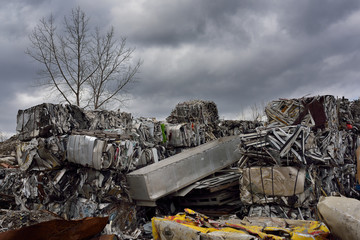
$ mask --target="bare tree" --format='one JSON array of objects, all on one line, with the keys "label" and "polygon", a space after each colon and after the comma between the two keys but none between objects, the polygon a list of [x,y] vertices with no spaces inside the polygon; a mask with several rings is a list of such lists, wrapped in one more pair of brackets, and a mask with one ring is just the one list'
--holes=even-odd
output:
[{"label": "bare tree", "polygon": [[239,117],[238,115],[239,120],[261,121],[265,121],[263,120],[266,119],[265,108],[266,105],[264,101],[260,103],[256,103],[245,109],[245,111],[243,110],[239,113]]},{"label": "bare tree", "polygon": [[41,19],[39,24],[35,28],[29,37],[31,42],[31,47],[27,49],[26,53],[43,65],[43,69],[39,73],[42,78],[41,85],[48,86],[59,93],[62,99],[69,104],[74,104],[81,107],[91,107],[95,109],[102,107],[111,100],[116,100],[121,101],[121,95],[129,84],[135,81],[135,76],[138,71],[141,64],[140,59],[133,67],[131,64],[131,59],[134,49],[126,48],[126,39],[117,40],[114,36],[114,29],[112,28],[103,35],[97,27],[92,32],[89,26],[89,19],[83,11],[79,7],[72,10],[71,15],[63,19],[62,31],[58,30],[53,16]]},{"label": "bare tree", "polygon": [[262,121],[266,116],[265,111],[265,107],[266,105],[264,101],[258,104],[256,103],[250,107],[251,111],[251,119],[254,121]]},{"label": "bare tree", "polygon": [[96,109],[101,107],[111,99],[121,100],[116,97],[130,82],[134,81],[134,76],[138,71],[141,64],[140,60],[133,68],[129,65],[134,49],[126,48],[126,39],[122,38],[119,42],[114,39],[114,30],[112,27],[103,37],[97,28],[95,37],[96,41],[96,50],[92,51],[93,65],[97,65],[97,70],[90,78],[89,84],[92,92],[93,107]]}]

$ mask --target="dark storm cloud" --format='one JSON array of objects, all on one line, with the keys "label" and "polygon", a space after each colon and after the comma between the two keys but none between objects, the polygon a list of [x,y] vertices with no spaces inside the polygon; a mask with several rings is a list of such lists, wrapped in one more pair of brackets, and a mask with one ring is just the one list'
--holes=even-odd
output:
[{"label": "dark storm cloud", "polygon": [[30,107],[29,104],[34,104],[36,99],[42,99],[32,95],[39,94],[38,90],[32,87],[36,79],[36,72],[38,69],[38,65],[34,64],[30,58],[25,53],[26,48],[29,46],[28,35],[41,18],[51,13],[49,1],[24,1],[17,0],[13,1],[8,1],[2,4],[0,11],[0,65],[0,80],[1,84],[0,91],[1,100],[0,111],[0,131],[7,133],[15,133],[16,118],[17,110],[26,107]]},{"label": "dark storm cloud", "polygon": [[[148,82],[154,84],[149,86],[146,83],[138,88],[136,92],[145,97],[158,91],[160,86],[166,96],[184,100],[198,98],[214,100],[218,105],[220,110],[226,113],[241,111],[241,106],[247,106],[260,101],[266,101],[279,97],[300,97],[308,93],[316,94],[326,86],[344,81],[344,85],[351,84],[353,79],[343,79],[346,71],[356,70],[356,64],[346,65],[335,76],[335,72],[326,68],[327,60],[340,54],[344,59],[348,58],[348,54],[357,52],[359,48],[359,33],[353,31],[351,24],[346,22],[353,12],[358,11],[358,4],[354,2],[347,2],[340,6],[337,2],[327,2],[325,7],[319,4],[299,3],[292,1],[292,4],[273,2],[273,4],[253,5],[241,5],[237,2],[232,5],[208,7],[194,7],[184,20],[176,22],[181,26],[190,25],[205,16],[206,21],[201,31],[187,31],[179,27],[175,40],[169,37],[166,45],[173,45],[173,51],[166,50],[156,55],[161,59],[168,59],[152,62],[146,72],[151,73],[146,77]],[[139,36],[142,44],[153,45],[152,41],[146,42],[152,34],[152,28],[144,28]],[[156,18],[164,20],[162,24],[167,25],[166,16],[162,16],[160,12],[156,12]],[[310,86],[303,91],[310,90],[313,92],[297,92],[298,86]],[[223,55],[230,48],[233,54]],[[275,26],[266,26],[271,20]],[[194,9],[202,9],[196,15]],[[172,35],[165,30],[164,35]],[[160,44],[159,49],[163,48],[165,44]],[[183,46],[191,46],[190,50]],[[319,14],[324,10],[324,15]]]},{"label": "dark storm cloud", "polygon": [[[142,10],[140,13],[135,12],[125,16],[127,24],[123,26],[120,26],[120,31],[126,31],[128,36],[138,44],[146,45],[150,44],[154,45],[163,46],[170,45],[175,46],[180,43],[189,42],[195,40],[204,30],[206,21],[205,16],[202,15],[200,7],[196,2],[193,5],[189,4],[181,4],[177,1],[149,1],[141,6]],[[127,25],[131,21],[135,23],[131,29],[122,30],[128,27]],[[122,19],[120,17],[120,25]]]},{"label": "dark storm cloud", "polygon": [[98,26],[105,31],[112,24],[118,37],[127,37],[129,47],[136,47],[134,61],[140,58],[144,61],[139,76],[139,82],[130,89],[133,99],[123,110],[142,116],[166,118],[178,102],[194,99],[212,100],[218,105],[219,113],[222,117],[234,117],[255,104],[260,104],[281,97],[301,97],[307,94],[324,94],[345,95],[353,98],[358,96],[360,72],[360,33],[358,29],[360,22],[359,1],[337,1],[333,0],[319,1],[271,1],[267,0],[255,1],[209,1],[205,0],[193,1],[188,0],[170,1],[161,0],[145,1],[105,0],[101,2],[81,0],[75,2],[70,0],[36,1],[9,1],[0,9],[0,32],[0,50],[2,54],[0,60],[2,102],[1,111],[9,111],[9,105],[12,112],[2,117],[0,129],[14,129],[15,123],[11,123],[16,115],[17,108],[26,107],[30,104],[40,103],[42,94],[36,92],[28,83],[34,80],[37,67],[24,53],[28,43],[27,37],[40,18],[49,16],[52,12],[59,22],[75,7],[80,6],[90,17],[90,26]]},{"label": "dark storm cloud", "polygon": [[279,7],[281,20],[284,23],[283,26],[286,30],[297,35],[309,34],[309,35],[321,33],[333,24],[343,20],[350,14],[358,10],[360,2],[356,0],[351,0],[341,1],[331,0],[317,1],[305,0],[303,1],[282,1]]},{"label": "dark storm cloud", "polygon": [[[117,12],[120,15],[119,20],[114,22],[114,25],[118,27],[121,32],[126,32],[127,36],[139,44],[144,45],[173,46],[190,42],[192,43],[204,40],[210,40],[202,38],[214,30],[218,31],[227,29],[230,25],[231,16],[235,14],[244,7],[248,7],[245,2],[235,1],[211,1],[148,1],[138,7],[142,10],[130,11],[123,10],[120,6]],[[133,23],[132,28],[127,25]]]}]

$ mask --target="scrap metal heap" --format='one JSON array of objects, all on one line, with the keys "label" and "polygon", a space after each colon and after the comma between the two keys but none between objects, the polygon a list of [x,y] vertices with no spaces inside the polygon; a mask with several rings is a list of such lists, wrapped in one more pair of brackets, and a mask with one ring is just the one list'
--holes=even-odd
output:
[{"label": "scrap metal heap", "polygon": [[[346,99],[336,99],[332,96],[318,96],[299,99],[282,99],[271,102],[267,105],[265,111],[268,118],[268,123],[266,127],[257,127],[255,133],[241,134],[240,150],[242,154],[238,164],[243,173],[240,179],[240,196],[242,203],[246,206],[240,215],[246,216],[269,217],[273,216],[296,219],[317,219],[316,210],[316,205],[320,197],[340,194],[350,197],[359,198],[359,193],[355,188],[356,182],[355,178],[356,168],[355,150],[359,145],[358,133],[352,124],[357,124],[351,114],[350,108],[345,108],[348,104]],[[348,123],[346,128],[342,127],[343,123]],[[343,117],[339,122],[338,113]]]},{"label": "scrap metal heap", "polygon": [[176,123],[193,122],[207,124],[213,124],[218,123],[219,119],[217,107],[215,103],[211,101],[193,100],[194,101],[189,101],[177,104],[177,106],[173,110],[170,115],[166,120],[170,123]]},{"label": "scrap metal heap", "polygon": [[189,101],[177,104],[178,105],[174,108],[169,117],[167,117],[166,121],[173,124],[188,123],[193,123],[202,124],[206,129],[206,140],[213,140],[222,135],[218,129],[219,117],[217,107],[215,103],[211,101],[193,100],[194,101]]},{"label": "scrap metal heap", "polygon": [[[238,217],[277,217],[289,219],[311,220],[318,219],[316,207],[320,197],[340,194],[354,198],[360,198],[355,181],[356,168],[355,149],[359,146],[360,100],[350,102],[346,98],[336,99],[332,96],[317,96],[298,99],[282,99],[268,103],[265,110],[269,121],[264,125],[255,121],[219,120],[216,103],[197,100],[178,104],[167,119],[161,122],[151,118],[133,118],[131,114],[118,111],[85,111],[75,106],[48,104],[44,103],[25,110],[19,110],[17,118],[17,135],[0,145],[0,208],[10,212],[0,215],[1,228],[0,232],[24,226],[32,223],[29,212],[46,210],[56,214],[55,221],[59,217],[68,220],[90,217],[109,216],[109,222],[104,229],[104,234],[114,234],[121,239],[138,239],[142,233],[139,226],[147,222],[139,215],[148,209],[136,205],[134,196],[144,194],[138,189],[129,189],[129,183],[137,187],[138,181],[129,181],[131,176],[140,178],[147,174],[161,172],[161,176],[166,176],[177,181],[164,180],[164,189],[147,186],[149,192],[162,193],[139,200],[154,202],[186,196],[180,203],[184,206],[209,206],[213,209],[226,203],[235,201]],[[189,166],[201,166],[205,158],[209,162],[201,171]],[[231,164],[231,169],[215,172]],[[240,154],[232,149],[234,143]],[[89,221],[106,221],[100,218]],[[19,214],[24,221],[17,221]],[[142,183],[149,183],[147,177]],[[221,138],[234,135],[238,137]],[[234,199],[234,194],[240,198]]]},{"label": "scrap metal heap", "polygon": [[183,102],[176,105],[176,106],[172,111],[169,117],[166,118],[166,122],[173,124],[182,124],[186,123],[191,124],[196,124],[201,126],[202,130],[205,134],[205,142],[210,141],[222,137],[227,136],[238,135],[242,133],[246,133],[253,130],[262,124],[258,121],[240,120],[220,120],[219,117],[217,107],[215,103],[211,101],[195,100]]},{"label": "scrap metal heap", "polygon": [[[17,118],[17,135],[8,141],[1,144],[0,169],[0,208],[19,211],[40,210],[46,210],[56,214],[66,219],[76,219],[94,216],[110,216],[110,224],[105,228],[105,232],[115,234],[120,237],[135,238],[139,235],[138,226],[137,207],[129,195],[128,185],[125,176],[129,172],[162,160],[186,149],[201,145],[213,139],[219,130],[215,123],[218,118],[216,104],[203,101],[183,103],[191,109],[205,109],[200,113],[203,118],[185,118],[188,120],[168,121],[160,122],[150,118],[133,118],[131,114],[118,111],[85,111],[75,106],[44,103],[25,110],[19,110]],[[1,231],[21,227],[14,224],[2,225]],[[224,131],[231,132],[230,128],[223,127],[224,135],[230,135]],[[16,222],[0,219],[3,223]],[[188,112],[191,116],[195,116],[192,112]],[[205,108],[212,112],[206,113]]]}]

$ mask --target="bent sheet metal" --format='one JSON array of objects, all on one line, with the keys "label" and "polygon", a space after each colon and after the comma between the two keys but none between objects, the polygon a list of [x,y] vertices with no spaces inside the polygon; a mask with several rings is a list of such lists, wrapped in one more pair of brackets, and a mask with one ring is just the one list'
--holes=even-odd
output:
[{"label": "bent sheet metal", "polygon": [[77,240],[88,239],[93,236],[101,232],[106,225],[108,221],[108,217],[94,217],[90,218],[86,218],[78,220],[70,220],[56,219],[20,228],[21,229],[11,230],[6,232],[0,233],[0,239],[5,240],[19,240],[23,239],[32,240],[44,240],[51,239],[55,240],[70,239]]}]

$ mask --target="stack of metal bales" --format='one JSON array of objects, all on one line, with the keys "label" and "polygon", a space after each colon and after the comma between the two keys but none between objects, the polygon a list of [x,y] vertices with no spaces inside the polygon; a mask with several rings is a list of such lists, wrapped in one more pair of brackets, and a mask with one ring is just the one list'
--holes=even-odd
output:
[{"label": "stack of metal bales", "polygon": [[[243,174],[240,180],[240,196],[244,206],[250,206],[242,214],[251,216],[275,216],[287,218],[308,219],[316,219],[316,205],[320,197],[340,194],[351,197],[359,197],[359,193],[355,189],[355,179],[356,169],[355,150],[359,141],[357,133],[350,126],[346,129],[340,127],[338,115],[341,102],[332,96],[318,96],[299,99],[282,99],[270,102],[266,107],[265,111],[268,118],[268,123],[266,127],[258,127],[254,133],[242,134],[240,148],[242,155],[238,165],[242,170]],[[349,112],[345,109],[341,108],[345,112]]]},{"label": "stack of metal bales", "polygon": [[[77,219],[83,217],[109,215],[112,222],[105,228],[108,232],[119,234],[129,232],[137,228],[136,207],[129,195],[129,190],[125,177],[126,173],[161,160],[191,147],[197,146],[206,142],[206,135],[213,135],[212,131],[205,134],[205,127],[211,119],[192,122],[186,121],[160,122],[152,118],[133,118],[131,114],[117,111],[86,111],[75,106],[44,103],[25,110],[19,110],[17,118],[17,137],[19,141],[16,148],[16,157],[18,168],[0,168],[0,189],[2,193],[1,197],[10,209],[46,209],[68,219]],[[206,103],[202,105],[195,104],[191,109],[205,109]],[[212,106],[212,111],[217,112],[216,105]],[[199,114],[203,116],[204,112],[196,112]]]}]

